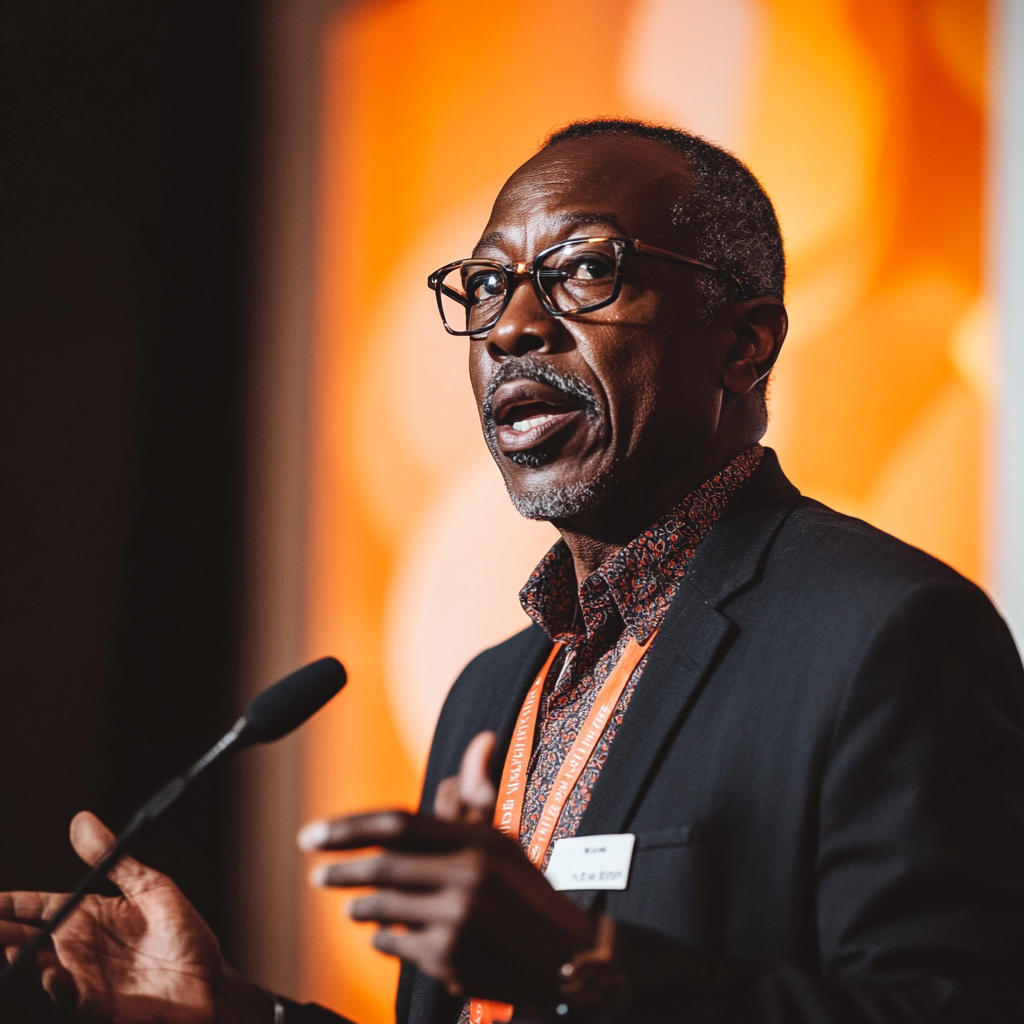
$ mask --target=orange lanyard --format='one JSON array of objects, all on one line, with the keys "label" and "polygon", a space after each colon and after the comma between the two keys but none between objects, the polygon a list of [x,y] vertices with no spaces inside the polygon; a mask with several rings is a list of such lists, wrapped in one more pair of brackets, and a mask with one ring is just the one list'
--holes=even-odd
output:
[{"label": "orange lanyard", "polygon": [[[657,632],[642,645],[632,638],[600,690],[573,744],[563,762],[542,810],[527,852],[528,860],[537,867],[541,867],[565,805],[606,728],[624,689]],[[515,840],[519,838],[526,781],[526,770],[532,751],[542,693],[548,674],[561,645],[556,642],[527,694],[516,723],[503,771],[492,825]],[[493,1024],[510,1021],[513,1010],[511,1005],[493,1001],[470,999],[470,1017],[473,1024]]]}]

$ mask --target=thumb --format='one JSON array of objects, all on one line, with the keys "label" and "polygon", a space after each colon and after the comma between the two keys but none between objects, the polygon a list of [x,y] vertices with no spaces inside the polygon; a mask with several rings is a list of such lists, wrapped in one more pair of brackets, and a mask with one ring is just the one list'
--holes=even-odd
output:
[{"label": "thumb", "polygon": [[467,812],[466,821],[489,821],[496,801],[496,791],[489,778],[487,768],[495,746],[496,738],[494,732],[480,732],[468,745],[462,758],[458,780],[459,797]]},{"label": "thumb", "polygon": [[[72,846],[81,859],[90,866],[96,866],[114,845],[116,837],[97,816],[87,811],[82,811],[73,818],[70,828],[70,838]],[[164,875],[142,864],[130,856],[124,856],[108,873],[108,878],[121,889],[125,896],[130,898],[161,884],[172,884]]]}]

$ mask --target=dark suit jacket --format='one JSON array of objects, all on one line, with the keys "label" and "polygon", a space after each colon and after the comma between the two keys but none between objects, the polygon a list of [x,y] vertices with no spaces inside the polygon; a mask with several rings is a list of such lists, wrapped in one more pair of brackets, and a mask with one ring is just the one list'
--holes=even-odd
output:
[{"label": "dark suit jacket", "polygon": [[[634,995],[605,1016],[618,1020],[788,1022],[1024,1021],[1024,671],[1008,630],[983,593],[945,565],[875,529],[798,495],[769,449],[760,468],[699,548],[648,657],[645,670],[581,821],[579,835],[630,832],[637,836],[629,886],[623,891],[571,895],[616,917]],[[438,723],[424,787],[423,808],[430,809],[439,780],[457,772],[462,751],[477,731],[495,730],[503,753],[525,693],[551,645],[541,629],[532,627],[478,656],[455,682]],[[398,993],[398,1024],[452,1024],[460,1007],[438,985],[406,964]]]}]

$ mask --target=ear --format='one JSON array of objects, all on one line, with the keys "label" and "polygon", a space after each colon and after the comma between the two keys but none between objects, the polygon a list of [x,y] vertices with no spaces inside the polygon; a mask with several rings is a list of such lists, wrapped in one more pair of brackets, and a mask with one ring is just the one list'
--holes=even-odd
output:
[{"label": "ear", "polygon": [[730,307],[723,325],[731,336],[723,367],[722,383],[726,390],[738,395],[745,394],[770,373],[777,359],[788,330],[788,316],[784,304],[776,298],[769,296],[744,301]]}]

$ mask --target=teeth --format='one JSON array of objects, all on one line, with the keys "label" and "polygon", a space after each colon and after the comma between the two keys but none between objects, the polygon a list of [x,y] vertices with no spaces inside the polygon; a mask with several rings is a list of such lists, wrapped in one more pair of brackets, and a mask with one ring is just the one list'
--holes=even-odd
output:
[{"label": "teeth", "polygon": [[522,421],[517,421],[512,424],[512,429],[518,432],[525,432],[553,418],[552,414],[546,414],[527,419]]}]

